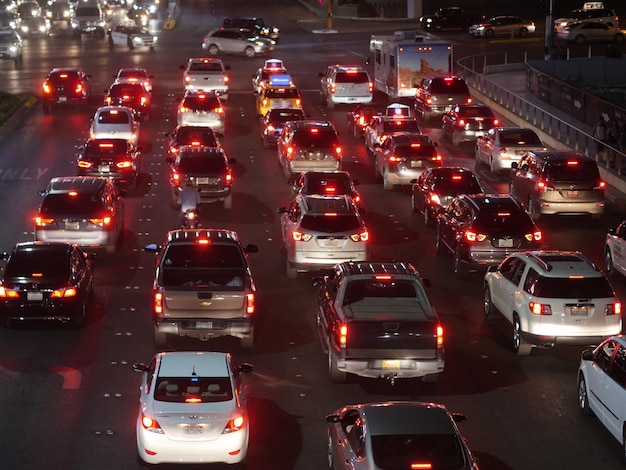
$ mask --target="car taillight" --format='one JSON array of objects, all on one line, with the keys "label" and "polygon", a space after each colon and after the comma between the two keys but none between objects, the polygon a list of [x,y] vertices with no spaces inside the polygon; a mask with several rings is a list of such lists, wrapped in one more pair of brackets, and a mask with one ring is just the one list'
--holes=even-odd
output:
[{"label": "car taillight", "polygon": [[269,132],[273,132],[275,131],[275,127],[271,124],[268,124],[266,128],[266,131]]},{"label": "car taillight", "polygon": [[362,114],[360,117],[359,115],[357,122],[359,126],[364,126],[365,124],[365,118]]},{"label": "car taillight", "polygon": [[77,166],[80,168],[87,169],[92,167],[93,165],[93,163],[88,161],[78,161]]},{"label": "car taillight", "polygon": [[471,104],[472,102],[472,98],[470,97],[468,97],[466,101],[467,104]]},{"label": "car taillight", "polygon": [[233,432],[241,430],[245,422],[245,420],[243,414],[241,414],[228,421],[223,431],[224,434]]},{"label": "car taillight", "polygon": [[293,155],[294,151],[295,150],[293,146],[288,146],[286,150],[287,154],[286,157],[289,159],[291,159]]},{"label": "car taillight", "polygon": [[224,83],[228,83],[229,82],[229,78],[228,76],[224,76],[223,79]]},{"label": "car taillight", "polygon": [[123,161],[117,162],[115,166],[120,169],[123,169],[130,168],[133,166],[133,162],[131,161],[125,160]]},{"label": "car taillight", "polygon": [[359,203],[361,200],[360,195],[357,194],[353,196],[353,200],[355,203]]},{"label": "car taillight", "polygon": [[153,310],[155,314],[162,314],[163,312],[163,296],[162,292],[154,292],[153,301]]},{"label": "car taillight", "polygon": [[88,221],[94,225],[105,226],[112,224],[112,217],[108,216],[105,216],[101,218],[92,218]]},{"label": "car taillight", "polygon": [[82,93],[83,89],[83,85],[81,84],[77,84],[75,89],[75,93],[78,93],[76,94]]},{"label": "car taillight", "polygon": [[600,180],[594,188],[595,189],[605,189],[606,187],[606,183],[604,181]]},{"label": "car taillight", "polygon": [[438,325],[436,329],[436,333],[437,347],[442,347],[444,343],[443,328],[441,325]]},{"label": "car taillight", "polygon": [[340,146],[336,146],[335,149],[335,153],[337,157],[340,157],[342,153],[342,147]]},{"label": "car taillight", "polygon": [[529,305],[530,310],[532,314],[537,315],[552,315],[552,313],[550,305],[546,304],[542,304],[533,302],[530,302]]},{"label": "car taillight", "polygon": [[460,119],[457,121],[457,125],[460,127],[464,127],[466,123],[464,119]]},{"label": "car taillight", "polygon": [[246,314],[250,315],[254,313],[255,309],[255,294],[253,293],[248,293],[246,296]]},{"label": "car taillight", "polygon": [[369,91],[371,94],[373,91],[373,83],[371,82],[368,83]]},{"label": "car taillight", "polygon": [[78,293],[76,289],[74,288],[66,288],[62,289],[58,289],[51,292],[50,297],[53,298],[62,298],[75,297]]},{"label": "car taillight", "polygon": [[147,98],[142,96],[140,100],[142,106],[145,106],[147,103]]},{"label": "car taillight", "polygon": [[142,414],[142,419],[141,417],[142,426],[148,431],[160,434],[164,434],[163,429],[162,429],[157,421],[149,417],[143,413]]},{"label": "car taillight", "polygon": [[190,108],[184,106],[180,106],[179,108],[179,112],[181,113],[185,113],[190,111]]},{"label": "car taillight", "polygon": [[330,93],[333,94],[336,92],[336,86],[335,84],[331,84],[330,89]]},{"label": "car taillight", "polygon": [[484,241],[487,237],[487,235],[478,233],[471,231],[466,231],[464,235],[467,241],[473,242],[477,241],[480,242]]},{"label": "car taillight", "polygon": [[350,237],[354,242],[358,242],[360,241],[364,242],[368,241],[369,237],[369,233],[367,231],[363,231],[363,232],[355,234],[351,234]]},{"label": "car taillight", "polygon": [[434,156],[430,159],[433,161],[440,162],[442,161],[442,156],[438,154]]},{"label": "car taillight", "polygon": [[338,334],[339,332],[338,341],[340,346],[345,347],[347,343],[347,340],[348,328],[347,324],[342,324],[339,328]]},{"label": "car taillight", "polygon": [[213,112],[218,113],[220,114],[224,112],[222,107],[216,107],[218,108],[214,108]]},{"label": "car taillight", "polygon": [[532,242],[533,240],[535,241],[539,241],[542,239],[542,235],[541,231],[535,231],[537,232],[525,234],[524,236],[528,241]]},{"label": "car taillight", "polygon": [[175,172],[175,173],[172,174],[172,181],[175,185],[179,185],[180,183],[180,178],[181,180],[180,174]]},{"label": "car taillight", "polygon": [[262,101],[262,106],[267,106],[268,104],[268,99],[264,98]]},{"label": "car taillight", "polygon": [[232,178],[232,174],[229,170],[229,172],[227,172],[225,176],[225,180],[226,184],[230,186],[232,184],[233,176]]},{"label": "car taillight", "polygon": [[430,197],[431,204],[432,203],[437,205],[441,205],[441,201],[439,195],[435,194],[431,194]]},{"label": "car taillight", "polygon": [[426,99],[426,103],[429,105],[432,104],[432,97],[431,99],[430,97]]},{"label": "car taillight", "polygon": [[42,87],[45,94],[48,94],[52,92],[52,90],[50,86],[46,83],[44,83]]},{"label": "car taillight", "polygon": [[537,187],[539,191],[554,191],[555,189],[553,186],[543,181],[539,181],[537,184]]},{"label": "car taillight", "polygon": [[35,224],[40,227],[42,227],[53,224],[55,220],[52,218],[45,218],[40,216],[36,216],[35,219]]},{"label": "car taillight", "polygon": [[499,157],[502,159],[510,159],[510,156],[506,148],[502,147],[499,151]]},{"label": "car taillight", "polygon": [[107,105],[111,105],[112,99],[111,97],[107,96],[106,98],[105,96],[104,104]]},{"label": "car taillight", "polygon": [[493,127],[497,127],[499,125],[499,121],[498,119],[494,119],[493,122]]},{"label": "car taillight", "polygon": [[388,162],[395,163],[399,162],[403,160],[401,157],[397,157],[396,155],[390,155],[388,158]]},{"label": "car taillight", "polygon": [[605,315],[621,315],[621,302],[617,302],[613,304],[607,304],[605,308]]},{"label": "car taillight", "polygon": [[432,464],[427,462],[419,462],[415,463],[411,463],[409,469],[412,470],[431,470],[432,468]]},{"label": "car taillight", "polygon": [[297,231],[292,232],[293,241],[302,241],[307,242],[311,240],[312,239],[312,235],[310,234],[304,233]]},{"label": "car taillight", "polygon": [[14,290],[8,289],[4,287],[0,286],[0,298],[19,298],[19,292]]},{"label": "car taillight", "polygon": [[296,107],[300,107],[301,105],[301,101],[298,97],[298,99],[296,99]]},{"label": "car taillight", "polygon": [[186,76],[185,75],[184,80],[186,83],[190,83],[191,79],[191,77],[190,76]]}]

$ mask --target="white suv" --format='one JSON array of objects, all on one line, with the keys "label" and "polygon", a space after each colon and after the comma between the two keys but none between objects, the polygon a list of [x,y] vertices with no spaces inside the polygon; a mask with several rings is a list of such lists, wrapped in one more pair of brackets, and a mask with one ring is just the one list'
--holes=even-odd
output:
[{"label": "white suv", "polygon": [[621,305],[608,281],[600,269],[580,252],[542,251],[517,252],[504,260],[499,266],[489,268],[484,279],[484,315],[488,320],[499,311],[512,325],[512,349],[519,355],[528,355],[533,347],[551,347],[557,344],[596,344],[610,336],[619,334],[622,328]]},{"label": "white suv", "polygon": [[373,98],[373,84],[366,70],[357,66],[351,66],[333,65],[328,67],[326,71],[318,73],[321,78],[321,100],[326,103],[328,109],[334,108],[336,104],[356,104],[361,103],[368,104],[372,102]]}]

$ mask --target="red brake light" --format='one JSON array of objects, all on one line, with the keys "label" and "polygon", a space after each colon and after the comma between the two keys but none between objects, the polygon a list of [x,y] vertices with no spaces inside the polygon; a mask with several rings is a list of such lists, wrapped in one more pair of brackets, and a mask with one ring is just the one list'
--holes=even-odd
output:
[{"label": "red brake light", "polygon": [[465,124],[466,124],[464,119],[460,119],[457,124],[461,127],[465,126]]},{"label": "red brake light", "polygon": [[573,160],[569,160],[568,162],[567,160],[567,165],[570,166],[574,166],[578,165],[578,161]]},{"label": "red brake light", "polygon": [[499,121],[498,119],[494,119],[493,124],[494,127],[499,125]]},{"label": "red brake light", "polygon": [[60,289],[52,291],[50,295],[50,298],[62,298],[75,297],[77,294],[77,290],[74,288],[67,288],[63,289]]},{"label": "red brake light", "polygon": [[51,87],[46,83],[44,83],[43,86],[43,92],[47,94],[51,93]]},{"label": "red brake light", "polygon": [[249,315],[254,313],[255,309],[255,294],[253,293],[248,293],[246,297],[246,313]]},{"label": "red brake light", "polygon": [[154,295],[153,301],[153,305],[154,313],[158,314],[162,314],[163,312],[163,294],[160,292],[155,292]]},{"label": "red brake light", "polygon": [[452,178],[452,180],[460,180],[463,178],[459,175],[453,175]]},{"label": "red brake light", "polygon": [[133,166],[133,162],[131,161],[126,160],[116,163],[116,167],[120,169],[130,168]]},{"label": "red brake light", "polygon": [[312,134],[316,134],[319,133],[319,129],[317,128],[311,128],[310,131]]},{"label": "red brake light", "polygon": [[0,286],[0,298],[19,298],[19,294],[18,292],[13,290],[7,289],[4,287]]},{"label": "red brake light", "polygon": [[80,169],[81,168],[87,169],[92,167],[93,166],[91,162],[87,161],[78,161],[77,165]]},{"label": "red brake light", "polygon": [[438,347],[442,347],[444,343],[443,331],[443,327],[440,325],[438,325],[436,329],[437,345]]},{"label": "red brake light", "polygon": [[432,468],[432,464],[430,463],[411,463],[410,468],[410,470],[431,470]]},{"label": "red brake light", "polygon": [[75,90],[76,93],[81,93],[83,91],[83,87],[82,84],[77,84]]},{"label": "red brake light", "polygon": [[210,244],[210,240],[205,238],[200,238],[196,240],[196,243],[200,245],[208,245]]},{"label": "red brake light", "polygon": [[339,336],[338,340],[340,345],[345,347],[346,343],[347,345],[347,340],[348,328],[347,324],[342,324],[339,329]]},{"label": "red brake light", "polygon": [[162,434],[163,432],[158,422],[155,420],[142,413],[142,419],[141,421],[144,428],[149,431]]},{"label": "red brake light", "polygon": [[530,302],[529,305],[530,310],[532,314],[537,315],[552,315],[552,313],[550,305],[546,304],[542,304],[533,302]]},{"label": "red brake light", "polygon": [[375,278],[377,280],[391,280],[392,278],[392,276],[390,275],[376,275]]},{"label": "red brake light", "polygon": [[484,241],[487,237],[485,234],[481,234],[471,231],[467,231],[466,230],[465,235],[466,240],[472,242],[476,241],[480,242]]},{"label": "red brake light", "polygon": [[[229,432],[239,431],[243,426],[245,421],[243,415],[240,415],[230,420],[226,425],[223,431],[223,433],[231,433]],[[237,451],[233,451],[235,454],[239,452],[237,449]]]},{"label": "red brake light", "polygon": [[608,315],[621,315],[621,302],[617,302],[613,304],[607,304],[605,308],[605,314]]}]

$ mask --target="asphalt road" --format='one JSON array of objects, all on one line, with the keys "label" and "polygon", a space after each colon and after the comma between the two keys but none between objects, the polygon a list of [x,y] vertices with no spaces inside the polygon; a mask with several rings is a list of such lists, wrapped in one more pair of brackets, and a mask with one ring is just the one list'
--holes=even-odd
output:
[{"label": "asphalt road", "polygon": [[[424,386],[418,381],[397,382],[393,387],[385,381],[352,378],[345,384],[331,384],[327,377],[327,364],[315,332],[316,293],[307,274],[287,281],[281,254],[277,208],[288,203],[288,186],[282,178],[274,150],[262,148],[250,79],[265,58],[223,57],[231,67],[231,94],[226,107],[227,127],[223,144],[229,156],[236,158],[233,208],[229,211],[216,204],[203,207],[202,225],[235,229],[244,243],[257,243],[260,252],[250,259],[259,294],[256,343],[252,353],[243,353],[236,339],[224,338],[205,343],[184,339],[174,341],[173,349],[231,351],[239,361],[253,362],[256,371],[247,379],[251,423],[250,470],[318,470],[326,466],[325,414],[347,403],[395,399],[440,402],[469,416],[462,429],[485,470],[613,469],[621,467],[621,448],[596,419],[579,415],[576,402],[576,374],[581,348],[536,349],[529,357],[517,358],[508,347],[510,331],[504,322],[483,323],[481,310],[482,288],[480,275],[460,281],[452,277],[452,258],[434,254],[434,232],[411,212],[407,188],[384,192],[363,145],[347,131],[344,107],[328,111],[319,104],[318,73],[331,63],[363,63],[368,54],[369,33],[395,30],[393,23],[363,23],[349,33],[316,36],[306,25],[318,20],[298,4],[284,0],[255,6],[185,0],[175,30],[157,30],[160,39],[155,51],[108,47],[105,41],[84,37],[80,42],[58,31],[51,39],[26,39],[23,70],[15,70],[8,61],[0,70],[0,82],[5,90],[37,96],[44,76],[54,66],[81,66],[92,75],[94,97],[88,109],[66,108],[45,117],[37,107],[18,128],[0,140],[0,250],[9,250],[16,242],[33,239],[32,219],[39,202],[38,192],[53,176],[74,175],[75,147],[86,139],[91,116],[119,67],[143,66],[155,75],[152,119],[142,124],[143,174],[138,190],[126,196],[126,232],[121,250],[115,254],[97,253],[95,294],[85,328],[76,330],[38,325],[0,333],[0,467],[16,469],[136,469],[135,427],[140,377],[130,369],[133,362],[147,362],[154,353],[150,315],[154,255],[141,251],[144,244],[161,241],[166,231],[177,226],[178,212],[170,207],[164,133],[174,129],[176,101],[182,97],[181,63],[204,52],[199,46],[206,31],[232,14],[261,16],[280,27],[283,37],[273,56],[283,59],[302,92],[305,109],[312,117],[332,119],[340,131],[345,150],[344,168],[359,179],[372,238],[372,258],[412,261],[432,283],[429,293],[445,325],[446,369],[437,385]],[[547,248],[582,250],[601,265],[605,230],[621,221],[621,215],[610,210],[598,223],[576,217],[540,220]],[[522,56],[526,49],[539,58],[544,51],[540,43],[497,45],[471,41],[457,33],[448,33],[458,56],[505,48]],[[440,145],[445,164],[474,166],[472,145],[454,148],[433,124],[425,129]],[[506,192],[506,181],[478,170],[484,185],[494,192]],[[612,282],[621,298],[626,298],[626,282],[618,278]]]}]

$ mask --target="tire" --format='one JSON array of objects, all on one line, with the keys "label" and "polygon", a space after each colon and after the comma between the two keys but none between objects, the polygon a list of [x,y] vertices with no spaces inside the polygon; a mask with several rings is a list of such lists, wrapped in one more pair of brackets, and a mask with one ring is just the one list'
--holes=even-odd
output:
[{"label": "tire", "polygon": [[249,58],[253,58],[256,55],[254,49],[251,47],[247,47],[244,51],[244,55]]},{"label": "tire", "polygon": [[589,406],[588,393],[584,376],[580,373],[578,381],[578,394],[577,392],[578,400],[578,407],[580,412],[585,415],[589,416],[593,415],[593,413]]},{"label": "tire", "polygon": [[207,50],[209,55],[215,56],[216,55],[219,53],[219,48],[215,45],[210,45]]},{"label": "tire", "polygon": [[254,338],[254,330],[252,330],[248,336],[240,339],[240,345],[242,349],[250,350],[253,348]]},{"label": "tire", "polygon": [[582,35],[577,35],[579,36],[576,36],[573,42],[578,45],[583,44],[586,42],[586,38]]},{"label": "tire", "polygon": [[135,48],[134,47],[131,37],[129,37],[131,36],[127,37],[127,45],[131,50]]},{"label": "tire", "polygon": [[232,207],[232,194],[229,194],[223,201],[223,208],[226,209],[231,209]]},{"label": "tire", "polygon": [[287,278],[290,279],[296,279],[297,277],[298,272],[296,268],[294,268],[286,256],[285,267],[285,273]]},{"label": "tire", "polygon": [[415,205],[415,196],[412,191],[410,203],[411,205],[411,209],[413,213],[417,213],[418,211]]},{"label": "tire", "polygon": [[86,293],[85,296],[82,300],[81,304],[72,317],[71,322],[71,326],[78,328],[84,325],[87,313],[88,297]]},{"label": "tire", "polygon": [[459,279],[463,279],[467,277],[467,270],[465,265],[462,259],[461,247],[457,246],[455,250],[453,264],[453,272],[455,276]]},{"label": "tire", "polygon": [[390,180],[389,182],[387,172],[383,172],[383,177],[382,175],[383,181],[383,187],[385,191],[389,191],[393,190],[394,186],[394,185]]},{"label": "tire", "polygon": [[329,378],[331,382],[336,383],[345,383],[347,374],[344,372],[338,370],[337,365],[337,357],[333,350],[331,346],[329,346],[328,357],[328,366]]},{"label": "tire", "polygon": [[522,38],[526,38],[527,37],[529,32],[528,32],[527,28],[521,28],[519,32],[519,36]]},{"label": "tire", "polygon": [[611,249],[606,248],[605,251],[604,261],[605,263],[605,270],[607,275],[610,276],[614,276],[616,273],[615,267],[613,262],[612,257],[610,250]]},{"label": "tire", "polygon": [[529,355],[532,349],[532,345],[526,342],[522,337],[522,332],[519,318],[516,313],[513,318],[512,335],[512,348],[515,353],[519,356],[524,356]]},{"label": "tire", "polygon": [[483,312],[485,320],[491,319],[497,315],[497,311],[496,307],[492,303],[490,290],[488,286],[485,286],[484,290],[483,299]]},{"label": "tire", "polygon": [[169,334],[159,331],[156,326],[153,326],[153,339],[154,345],[157,349],[162,350],[168,348],[169,338]]},{"label": "tire", "polygon": [[438,254],[442,254],[447,252],[447,249],[441,239],[440,228],[441,227],[437,226],[435,238],[435,245],[436,253]]}]

